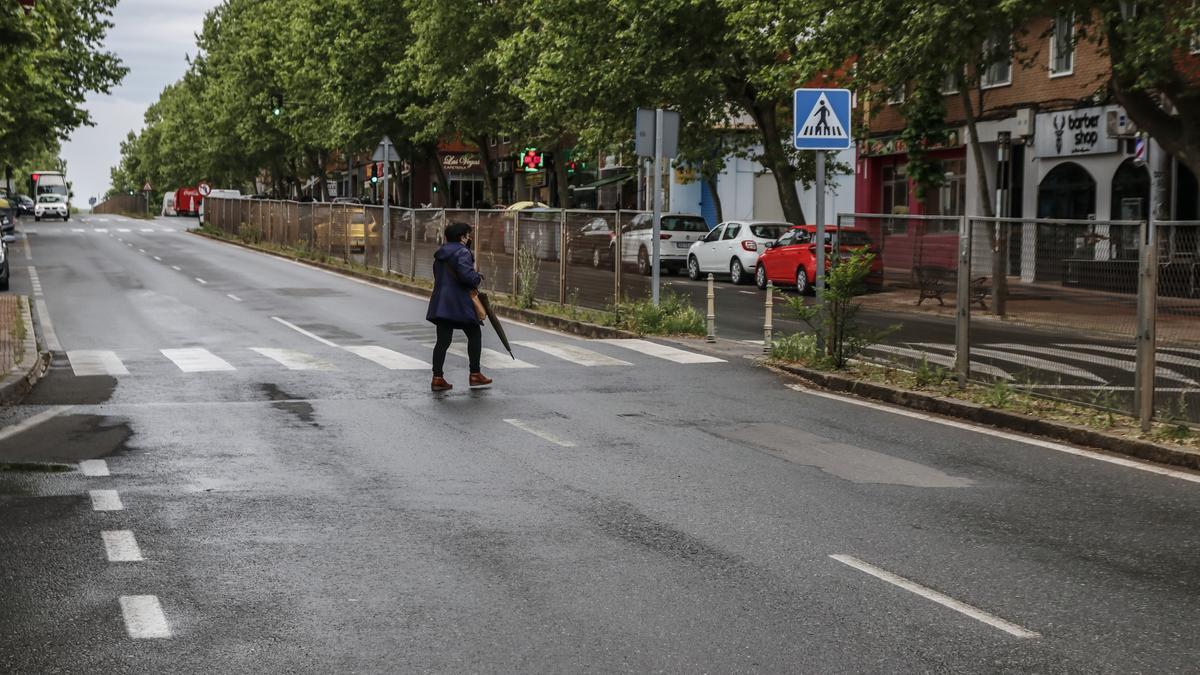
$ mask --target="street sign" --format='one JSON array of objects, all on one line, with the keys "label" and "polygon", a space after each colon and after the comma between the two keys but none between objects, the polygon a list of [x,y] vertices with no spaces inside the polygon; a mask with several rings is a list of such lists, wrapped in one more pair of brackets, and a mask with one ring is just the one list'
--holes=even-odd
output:
[{"label": "street sign", "polygon": [[844,150],[851,146],[850,126],[851,93],[847,89],[797,89],[794,93],[794,148],[801,150]]},{"label": "street sign", "polygon": [[395,146],[392,142],[389,137],[385,135],[376,148],[371,159],[376,162],[391,161],[401,161],[401,159],[396,151]]},{"label": "street sign", "polygon": [[[656,131],[655,126],[656,110],[638,108],[637,113],[635,131],[635,150],[637,155],[647,157],[653,157],[655,144]],[[679,112],[662,110],[662,152],[664,157],[675,157],[678,153],[678,134],[680,121]]]},{"label": "street sign", "polygon": [[89,204],[90,206],[94,206],[97,202],[97,197],[93,196],[89,198]]},{"label": "street sign", "polygon": [[147,181],[146,181],[142,189],[143,191],[148,192],[152,190],[151,182]]},{"label": "street sign", "polygon": [[205,197],[209,196],[211,193],[211,186],[206,182],[201,182],[198,186],[198,190],[201,195]]}]

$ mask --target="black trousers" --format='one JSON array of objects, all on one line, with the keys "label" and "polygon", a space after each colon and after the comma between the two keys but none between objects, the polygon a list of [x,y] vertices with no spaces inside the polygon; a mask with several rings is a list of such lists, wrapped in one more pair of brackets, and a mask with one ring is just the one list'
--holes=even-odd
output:
[{"label": "black trousers", "polygon": [[482,345],[482,333],[479,325],[438,323],[436,327],[437,331],[437,339],[433,356],[433,373],[435,377],[444,377],[444,365],[447,352],[452,342],[454,330],[461,330],[466,334],[468,342],[468,354],[471,373],[481,373],[480,360]]}]

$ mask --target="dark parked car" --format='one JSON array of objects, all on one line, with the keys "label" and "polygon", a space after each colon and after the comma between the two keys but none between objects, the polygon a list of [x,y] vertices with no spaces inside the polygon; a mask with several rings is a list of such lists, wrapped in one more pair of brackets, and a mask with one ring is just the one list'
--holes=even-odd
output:
[{"label": "dark parked car", "polygon": [[607,221],[603,218],[598,217],[590,221],[571,236],[568,243],[569,262],[576,264],[580,263],[589,264],[596,268],[611,267],[614,249],[615,233]]},{"label": "dark parked car", "polygon": [[0,230],[5,234],[11,233],[15,230],[17,214],[17,210],[12,202],[4,198],[0,198]]},{"label": "dark parked car", "polygon": [[5,291],[9,290],[10,278],[10,272],[8,252],[8,244],[17,241],[14,235],[6,233],[0,239],[0,291]]},{"label": "dark parked car", "polygon": [[35,205],[34,201],[29,196],[22,194],[15,194],[8,198],[11,206],[15,209],[17,216],[30,216],[34,215]]}]

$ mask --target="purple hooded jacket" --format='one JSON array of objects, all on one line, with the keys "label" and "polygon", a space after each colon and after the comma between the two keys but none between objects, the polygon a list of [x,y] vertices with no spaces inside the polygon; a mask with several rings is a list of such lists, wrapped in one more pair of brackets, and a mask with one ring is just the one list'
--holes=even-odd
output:
[{"label": "purple hooded jacket", "polygon": [[474,259],[470,250],[460,243],[446,243],[435,252],[433,269],[434,273],[434,288],[431,296],[427,313],[427,320],[434,323],[449,323],[459,325],[479,325],[469,290],[478,288],[483,278],[474,268]]}]

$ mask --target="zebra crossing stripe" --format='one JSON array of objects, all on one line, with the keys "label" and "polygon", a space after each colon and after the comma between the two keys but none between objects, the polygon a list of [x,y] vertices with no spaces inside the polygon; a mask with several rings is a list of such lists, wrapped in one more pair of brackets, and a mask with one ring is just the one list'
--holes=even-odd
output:
[{"label": "zebra crossing stripe", "polygon": [[[886,345],[873,345],[866,348],[870,351],[878,351],[919,361],[923,359],[930,363],[952,369],[956,368],[956,362],[954,357],[947,356],[901,347]],[[978,362],[971,362],[970,367],[973,372],[988,375],[993,377],[1010,381],[1014,380],[1013,376],[998,367]]]},{"label": "zebra crossing stripe", "polygon": [[372,346],[347,346],[343,349],[391,370],[419,370],[432,369],[430,364],[420,360],[383,347],[371,345]]},{"label": "zebra crossing stripe", "polygon": [[335,365],[311,355],[296,350],[272,348],[251,348],[251,350],[282,365],[290,370],[335,370]]},{"label": "zebra crossing stripe", "polygon": [[128,375],[129,372],[115,352],[99,350],[69,350],[67,355],[75,376],[116,375]]},{"label": "zebra crossing stripe", "polygon": [[632,350],[645,355],[683,364],[714,363],[725,363],[724,359],[687,351],[669,346],[640,339],[599,339],[595,342],[610,344]]},{"label": "zebra crossing stripe", "polygon": [[[1096,351],[1121,355],[1136,359],[1136,348],[1125,348],[1102,345],[1068,344],[1057,345],[1070,349],[1076,349]],[[1157,350],[1155,356],[1157,362],[1167,363],[1200,369],[1200,360]]]},{"label": "zebra crossing stripe", "polygon": [[205,349],[201,348],[185,348],[183,349],[166,349],[160,350],[162,354],[172,361],[181,370],[187,373],[225,371],[231,371],[236,370],[231,364]]},{"label": "zebra crossing stripe", "polygon": [[[485,368],[501,370],[514,369],[525,369],[538,368],[535,365],[519,359],[515,359],[506,353],[502,353],[488,348],[483,348],[481,352],[480,365]],[[464,359],[469,359],[467,348],[460,344],[452,344],[447,352]],[[433,349],[434,344],[425,344],[426,348]]]},{"label": "zebra crossing stripe", "polygon": [[631,363],[586,349],[569,344],[528,341],[516,341],[515,344],[548,354],[575,364],[588,367],[603,366],[631,366]]},{"label": "zebra crossing stripe", "polygon": [[[1038,346],[1011,344],[998,344],[993,346],[1001,349],[1035,351],[1040,354],[1044,354],[1061,358],[1079,361],[1094,361],[1094,355],[1082,354],[1076,351]],[[1157,366],[1155,375],[1159,378],[1173,380],[1187,384],[1200,386],[1195,381],[1167,368]],[[1136,371],[1136,364],[1128,361],[1109,361],[1102,364],[1132,373]]]},{"label": "zebra crossing stripe", "polygon": [[[1073,366],[1032,356],[1021,355],[999,350],[972,346],[971,351],[972,356],[979,356],[1012,363],[1034,369],[1057,373],[1102,384],[1107,384],[1106,380],[1086,370]],[[928,343],[916,343],[916,346],[933,349],[952,350],[951,346]]]}]

